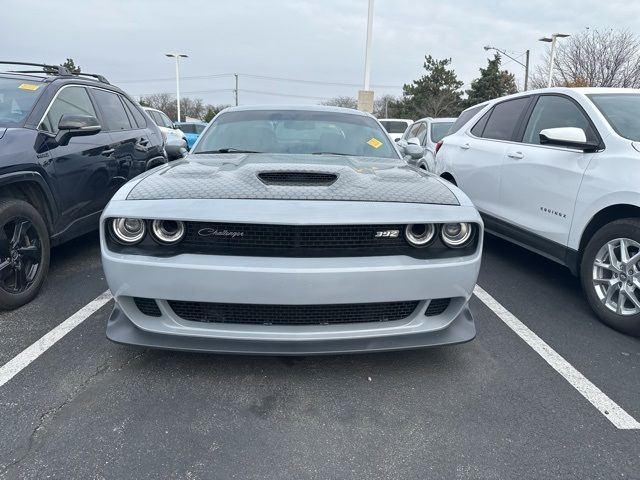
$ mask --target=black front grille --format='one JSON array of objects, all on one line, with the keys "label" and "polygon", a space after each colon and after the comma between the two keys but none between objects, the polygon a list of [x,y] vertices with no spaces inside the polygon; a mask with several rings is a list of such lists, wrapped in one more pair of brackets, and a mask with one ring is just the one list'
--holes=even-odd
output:
[{"label": "black front grille", "polygon": [[[405,238],[403,225],[309,225],[305,226],[285,225],[212,223],[187,222],[185,239],[181,242],[180,247],[197,247],[211,249],[213,253],[226,253],[242,255],[291,256],[329,256],[336,251],[341,251],[343,255],[366,255],[368,250],[373,254],[393,254],[393,250],[401,248],[415,249],[409,246]],[[376,237],[378,232],[397,231],[397,237]]]},{"label": "black front grille", "polygon": [[150,316],[157,317],[161,316],[160,310],[155,300],[154,299],[135,297],[134,302],[139,310],[144,314]]},{"label": "black front grille", "polygon": [[377,303],[319,305],[279,305],[188,302],[180,301],[168,301],[169,305],[178,316],[186,320],[198,322],[238,324],[273,325],[319,325],[372,322],[385,322],[399,320],[406,318],[414,312],[420,301],[408,301]]},{"label": "black front grille", "polygon": [[337,174],[313,172],[300,172],[292,171],[276,172],[263,172],[258,174],[258,178],[267,185],[282,186],[330,186],[338,179]]},{"label": "black front grille", "polygon": [[442,314],[448,307],[450,303],[451,299],[449,298],[442,298],[440,299],[435,299],[431,300],[425,312],[425,316],[434,316]]}]

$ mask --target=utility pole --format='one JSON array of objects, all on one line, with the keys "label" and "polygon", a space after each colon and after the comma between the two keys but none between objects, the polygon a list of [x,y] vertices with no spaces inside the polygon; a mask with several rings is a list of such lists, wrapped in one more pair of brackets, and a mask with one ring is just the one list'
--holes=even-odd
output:
[{"label": "utility pole", "polygon": [[176,91],[177,121],[179,122],[181,121],[180,98],[179,73],[179,58],[188,58],[188,55],[184,54],[176,53],[166,53],[165,55],[166,57],[175,58],[176,82]]},{"label": "utility pole", "polygon": [[238,74],[236,74],[238,73],[234,74],[235,78],[235,87],[234,91],[235,101],[235,105],[238,106]]},{"label": "utility pole", "polygon": [[527,91],[528,89],[529,67],[530,54],[530,50],[526,49],[525,59],[526,57],[525,64],[525,71],[524,90]]}]

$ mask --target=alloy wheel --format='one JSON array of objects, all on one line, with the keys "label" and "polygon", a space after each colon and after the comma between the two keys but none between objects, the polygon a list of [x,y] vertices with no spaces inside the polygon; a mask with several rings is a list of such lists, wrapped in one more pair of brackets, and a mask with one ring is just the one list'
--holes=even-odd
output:
[{"label": "alloy wheel", "polygon": [[0,225],[0,288],[11,294],[19,294],[26,291],[36,279],[42,260],[42,243],[35,226],[29,219],[22,217],[14,217],[8,219],[4,224]]},{"label": "alloy wheel", "polygon": [[640,242],[627,238],[616,238],[603,245],[597,253],[594,260],[592,273],[593,285],[598,297],[605,307],[619,315],[628,316],[640,313]]}]

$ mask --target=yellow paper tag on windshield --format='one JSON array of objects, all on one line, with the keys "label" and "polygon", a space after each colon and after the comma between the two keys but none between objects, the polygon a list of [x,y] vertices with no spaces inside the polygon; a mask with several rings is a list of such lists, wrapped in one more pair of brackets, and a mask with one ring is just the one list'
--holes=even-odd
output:
[{"label": "yellow paper tag on windshield", "polygon": [[29,90],[34,91],[40,88],[40,85],[30,84],[23,83],[18,86],[19,89]]},{"label": "yellow paper tag on windshield", "polygon": [[367,144],[376,149],[380,147],[383,143],[375,138],[371,138],[370,140],[366,142]]}]

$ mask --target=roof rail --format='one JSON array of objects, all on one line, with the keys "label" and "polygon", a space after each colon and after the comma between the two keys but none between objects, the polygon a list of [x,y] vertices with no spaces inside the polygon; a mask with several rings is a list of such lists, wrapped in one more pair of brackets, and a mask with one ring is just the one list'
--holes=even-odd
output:
[{"label": "roof rail", "polygon": [[108,80],[103,76],[98,74],[94,74],[77,71],[72,71],[61,65],[52,65],[26,62],[4,61],[0,60],[0,65],[4,64],[7,65],[16,65],[38,67],[42,67],[42,70],[16,70],[9,73],[22,73],[27,74],[36,73],[63,76],[85,76],[94,78],[102,83],[109,84]]}]

